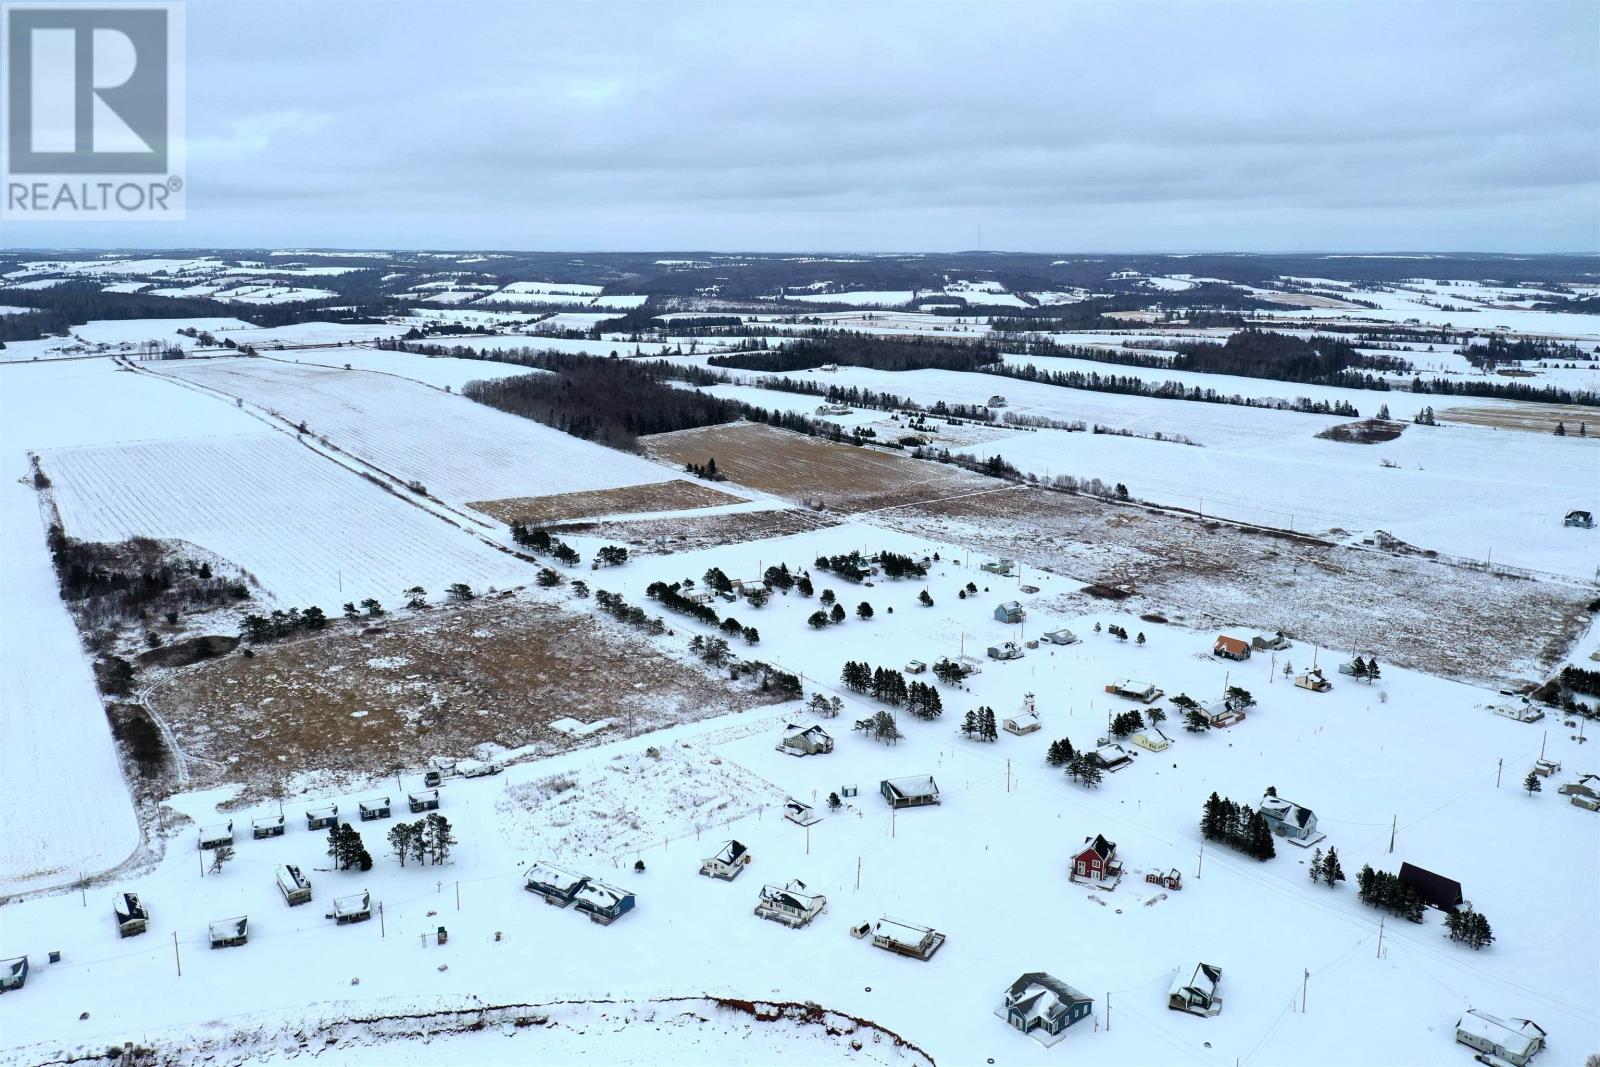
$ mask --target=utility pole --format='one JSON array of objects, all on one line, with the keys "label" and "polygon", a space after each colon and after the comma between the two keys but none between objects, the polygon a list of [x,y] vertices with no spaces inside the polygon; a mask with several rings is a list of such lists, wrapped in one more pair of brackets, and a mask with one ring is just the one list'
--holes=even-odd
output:
[{"label": "utility pole", "polygon": [[1397,829],[1397,814],[1392,817],[1391,836],[1388,851],[1391,855],[1394,849],[1395,837]]},{"label": "utility pole", "polygon": [[179,953],[179,947],[177,934],[174,930],[173,936],[175,959],[177,970],[177,974],[180,979],[182,974],[181,967],[181,957]]},{"label": "utility pole", "polygon": [[1304,968],[1303,974],[1301,1013],[1304,1014],[1306,1009],[1306,995],[1309,976],[1309,970]]},{"label": "utility pole", "polygon": [[861,859],[858,855],[858,860],[856,870],[855,891],[859,891],[861,868]]},{"label": "utility pole", "polygon": [[1546,752],[1545,751],[1548,735],[1548,730],[1545,730],[1542,735],[1541,744],[1540,761],[1544,760]]},{"label": "utility pole", "polygon": [[1383,938],[1384,932],[1383,917],[1380,916],[1380,933],[1377,950],[1377,958],[1382,958],[1383,950]]},{"label": "utility pole", "polygon": [[1198,880],[1201,876],[1201,871],[1203,867],[1204,837],[1202,838],[1197,865],[1196,876]]},{"label": "utility pole", "polygon": [[805,826],[806,842],[806,855],[810,855],[809,840],[809,826]]},{"label": "utility pole", "polygon": [[380,939],[386,939],[386,924],[384,914],[384,906],[381,901],[379,906],[380,922]]},{"label": "utility pole", "polygon": [[1106,1004],[1107,1008],[1106,1015],[1106,1031],[1109,1033],[1111,1029],[1111,1022],[1112,1010],[1111,993],[1108,991],[1106,995]]},{"label": "utility pole", "polygon": [[1009,794],[1011,790],[1011,762],[1008,757],[1006,764],[1006,790]]},{"label": "utility pole", "polygon": [[455,883],[455,900],[456,910],[460,912],[460,900],[459,879]]},{"label": "utility pole", "polygon": [[1496,785],[1497,789],[1500,788],[1501,780],[1501,772],[1503,768],[1503,758],[1497,760],[1497,772]]}]

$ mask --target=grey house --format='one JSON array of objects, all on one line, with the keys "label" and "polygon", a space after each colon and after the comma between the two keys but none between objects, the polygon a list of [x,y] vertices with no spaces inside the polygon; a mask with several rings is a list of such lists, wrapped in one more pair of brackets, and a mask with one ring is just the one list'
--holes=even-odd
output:
[{"label": "grey house", "polygon": [[1306,840],[1317,836],[1316,826],[1317,820],[1312,810],[1276,796],[1263,796],[1259,809],[1260,813],[1272,831],[1279,836],[1300,840]]},{"label": "grey house", "polygon": [[995,620],[1003,623],[1012,624],[1021,623],[1025,617],[1025,612],[1018,601],[1010,601],[1001,604],[994,609],[993,615]]},{"label": "grey house", "polygon": [[1008,987],[995,1014],[1017,1030],[1031,1035],[1048,1047],[1062,1039],[1067,1028],[1089,1016],[1093,1009],[1093,999],[1044,972],[1030,972],[1023,975]]}]

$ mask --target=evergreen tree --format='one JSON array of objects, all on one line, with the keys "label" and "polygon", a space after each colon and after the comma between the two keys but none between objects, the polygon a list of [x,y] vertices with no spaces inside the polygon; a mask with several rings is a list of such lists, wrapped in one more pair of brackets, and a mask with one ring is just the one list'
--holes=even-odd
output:
[{"label": "evergreen tree", "polygon": [[1330,848],[1323,862],[1323,879],[1328,887],[1333,887],[1336,882],[1345,880],[1345,875],[1340,864],[1335,847]]},{"label": "evergreen tree", "polygon": [[426,834],[428,850],[433,864],[442,864],[448,861],[451,848],[458,842],[446,817],[437,812],[430,812],[426,818]]},{"label": "evergreen tree", "polygon": [[405,866],[406,858],[411,848],[411,838],[413,827],[409,824],[402,822],[397,822],[388,832],[387,838],[401,866]]},{"label": "evergreen tree", "polygon": [[1209,729],[1210,723],[1203,713],[1198,710],[1190,710],[1185,713],[1184,719],[1186,732],[1199,732]]},{"label": "evergreen tree", "polygon": [[1086,764],[1086,760],[1082,753],[1074,752],[1068,758],[1066,765],[1066,772],[1069,778],[1075,782],[1081,778]]},{"label": "evergreen tree", "polygon": [[1369,684],[1381,677],[1381,670],[1375,656],[1368,660],[1366,677]]},{"label": "evergreen tree", "polygon": [[829,620],[828,615],[823,611],[819,610],[812,613],[807,619],[808,625],[814,629],[822,629],[829,625]]},{"label": "evergreen tree", "polygon": [[1367,677],[1368,671],[1368,667],[1363,658],[1358,655],[1353,662],[1352,666],[1353,676],[1359,679]]},{"label": "evergreen tree", "polygon": [[1047,763],[1054,767],[1064,767],[1074,754],[1074,750],[1069,739],[1063,738],[1051,743],[1047,755]]},{"label": "evergreen tree", "polygon": [[934,606],[934,602],[928,591],[925,589],[919,593],[918,599],[921,604],[926,607],[930,607]]},{"label": "evergreen tree", "polygon": [[1525,778],[1523,782],[1523,787],[1528,794],[1531,795],[1542,790],[1542,786],[1540,778],[1534,770],[1530,770]]},{"label": "evergreen tree", "polygon": [[980,725],[977,710],[969,710],[964,717],[961,729],[962,734],[969,739],[974,739],[980,731]]},{"label": "evergreen tree", "polygon": [[1093,788],[1098,786],[1103,779],[1104,773],[1096,762],[1084,756],[1080,771],[1079,778],[1083,785]]},{"label": "evergreen tree", "polygon": [[795,580],[795,589],[801,596],[809,598],[813,595],[814,589],[810,579],[808,575],[803,575]]},{"label": "evergreen tree", "polygon": [[864,621],[872,618],[874,614],[874,610],[869,602],[863,601],[858,605],[856,612],[857,616]]},{"label": "evergreen tree", "polygon": [[830,810],[836,811],[842,806],[842,802],[837,792],[830,792],[827,798],[827,805]]},{"label": "evergreen tree", "polygon": [[842,605],[835,603],[832,608],[830,614],[830,618],[833,623],[839,623],[844,621],[846,617],[846,613]]},{"label": "evergreen tree", "polygon": [[889,712],[880,710],[875,715],[873,719],[873,734],[876,739],[886,743],[893,743],[898,741],[902,735],[898,729],[893,716]]},{"label": "evergreen tree", "polygon": [[1310,866],[1309,874],[1312,881],[1315,882],[1322,880],[1324,873],[1324,866],[1323,855],[1321,849],[1317,848]]},{"label": "evergreen tree", "polygon": [[988,742],[997,741],[998,736],[994,711],[991,707],[981,708],[980,719],[981,740]]},{"label": "evergreen tree", "polygon": [[232,844],[224,843],[217,846],[211,850],[211,856],[210,873],[214,875],[221,873],[226,863],[232,860],[236,854]]}]

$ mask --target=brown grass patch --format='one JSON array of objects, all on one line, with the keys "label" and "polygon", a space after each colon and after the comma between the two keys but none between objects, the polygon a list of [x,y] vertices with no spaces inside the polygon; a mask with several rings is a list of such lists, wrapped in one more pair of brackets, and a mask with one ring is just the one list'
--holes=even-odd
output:
[{"label": "brown grass patch", "polygon": [[954,468],[861,446],[841,444],[755,423],[737,423],[646,437],[641,440],[650,454],[677,464],[699,463],[715,458],[719,469],[733,482],[802,503],[820,500],[824,508],[850,513],[926,501],[994,487],[999,483]]},{"label": "brown grass patch", "polygon": [[714,488],[703,482],[676,479],[668,482],[536,497],[522,497],[469,503],[470,507],[508,524],[516,522],[538,525],[594,516],[703,508],[743,502],[742,498]]},{"label": "brown grass patch", "polygon": [[1591,436],[1600,435],[1600,409],[1585,406],[1524,402],[1508,403],[1498,405],[1450,407],[1436,412],[1438,421],[1542,433],[1553,434],[1558,423],[1564,423],[1569,435],[1578,435],[1580,425],[1588,423]]},{"label": "brown grass patch", "polygon": [[[169,725],[188,760],[192,789],[231,781],[245,785],[243,801],[270,794],[271,783],[306,774],[319,789],[392,776],[397,768],[416,768],[435,755],[463,758],[482,742],[554,752],[769,703],[771,698],[666,656],[638,635],[595,615],[507,596],[389,619],[360,633],[339,628],[317,637],[258,647],[252,657],[230,656],[164,679],[150,690],[148,704]],[[604,718],[612,724],[578,740],[548,725],[565,717],[587,724]]]},{"label": "brown grass patch", "polygon": [[1405,430],[1406,424],[1392,420],[1364,419],[1333,425],[1313,436],[1344,443],[1367,444],[1384,443],[1398,439]]},{"label": "brown grass patch", "polygon": [[550,527],[552,533],[592,536],[648,553],[684,552],[791,535],[839,524],[838,520],[808,510],[780,509],[672,518],[569,523]]}]

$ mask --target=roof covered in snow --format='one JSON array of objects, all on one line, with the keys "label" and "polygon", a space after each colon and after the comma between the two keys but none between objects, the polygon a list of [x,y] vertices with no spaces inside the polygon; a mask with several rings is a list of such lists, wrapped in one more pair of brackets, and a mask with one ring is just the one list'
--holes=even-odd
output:
[{"label": "roof covered in snow", "polygon": [[1474,1009],[1469,1009],[1458,1022],[1457,1031],[1472,1034],[1492,1042],[1507,1052],[1520,1057],[1534,1052],[1545,1036],[1545,1031],[1536,1024],[1526,1019],[1503,1019],[1492,1014]]},{"label": "roof covered in snow", "polygon": [[931,775],[926,775],[887,780],[883,784],[887,786],[901,797],[934,796],[939,795],[939,790]]},{"label": "roof covered in snow", "polygon": [[1262,815],[1284,822],[1292,822],[1301,827],[1305,827],[1314,814],[1311,809],[1303,807],[1281,797],[1268,795],[1263,797],[1260,806]]}]

